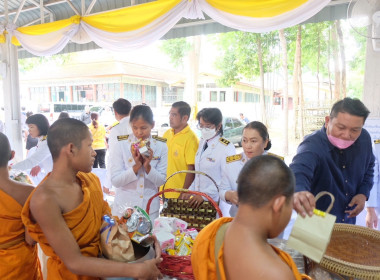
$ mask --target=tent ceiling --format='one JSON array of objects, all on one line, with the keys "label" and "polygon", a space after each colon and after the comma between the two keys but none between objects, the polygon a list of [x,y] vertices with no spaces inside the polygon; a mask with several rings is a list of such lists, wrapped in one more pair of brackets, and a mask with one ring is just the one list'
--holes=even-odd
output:
[{"label": "tent ceiling", "polygon": [[[9,18],[8,22],[13,22],[18,26],[22,26],[40,24],[42,15],[44,22],[66,19],[77,14],[83,14],[92,6],[90,13],[91,14],[112,10],[129,6],[151,2],[154,0],[43,0],[43,12],[41,12],[40,5],[41,0],[6,0],[2,6],[0,3],[0,22],[6,22],[5,14],[6,4],[8,4]],[[181,19],[174,28],[167,33],[162,39],[166,39],[204,34],[216,33],[232,31],[233,29],[222,25],[212,20],[206,15],[206,20],[191,20]],[[316,15],[306,22],[315,22],[345,18],[349,0],[332,0],[331,3]],[[66,46],[62,53],[93,49],[98,47],[95,43],[91,43],[80,45],[72,43]],[[21,58],[33,56],[20,48],[19,57]]]}]

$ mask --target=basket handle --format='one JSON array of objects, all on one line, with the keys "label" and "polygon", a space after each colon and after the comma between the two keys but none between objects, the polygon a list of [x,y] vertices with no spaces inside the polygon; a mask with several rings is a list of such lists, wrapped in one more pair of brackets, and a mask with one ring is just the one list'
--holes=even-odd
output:
[{"label": "basket handle", "polygon": [[[180,170],[182,171],[178,171],[169,176],[164,183],[163,186],[162,190],[164,191],[165,190],[165,186],[169,179],[173,177],[175,175],[183,173],[197,174],[206,176],[207,177],[213,182],[215,186],[219,193],[219,189],[215,181],[212,177],[205,173],[200,171],[192,170]],[[163,192],[162,197],[164,201],[165,199],[164,193]]]},{"label": "basket handle", "polygon": [[150,205],[154,198],[166,192],[184,192],[192,194],[199,195],[206,197],[216,210],[219,216],[219,217],[223,217],[223,215],[218,205],[211,197],[206,194],[201,192],[193,191],[186,189],[170,189],[164,190],[163,188],[163,190],[157,193],[151,197],[148,201],[146,211],[149,215]]},{"label": "basket handle", "polygon": [[328,213],[330,212],[332,208],[335,201],[335,198],[333,194],[329,192],[325,191],[322,191],[317,194],[315,198],[315,202],[320,198],[325,195],[326,195],[330,196],[331,200],[330,204],[326,211],[324,212]]}]

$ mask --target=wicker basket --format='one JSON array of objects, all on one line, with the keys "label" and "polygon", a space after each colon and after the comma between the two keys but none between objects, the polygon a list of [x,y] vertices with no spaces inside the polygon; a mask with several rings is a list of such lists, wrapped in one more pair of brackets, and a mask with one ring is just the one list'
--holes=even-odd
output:
[{"label": "wicker basket", "polygon": [[[352,278],[373,280],[374,279],[380,279],[380,232],[375,230],[364,227],[347,224],[335,224],[330,241],[325,254],[320,263],[319,266],[328,271],[340,275],[344,279],[352,279]],[[305,272],[308,274],[312,268],[318,265],[313,262],[309,259],[305,257]]]},{"label": "wicker basket", "polygon": [[[150,198],[147,204],[146,212],[149,213],[151,203],[155,197],[162,195],[164,202],[164,207],[160,214],[161,216],[176,217],[188,222],[188,227],[193,227],[200,230],[215,219],[217,213],[221,218],[223,215],[218,205],[211,197],[204,193],[195,191],[191,191],[187,189],[165,189],[165,186],[169,179],[175,175],[181,173],[187,173],[200,174],[208,177],[213,182],[217,189],[218,189],[215,181],[208,175],[202,172],[196,171],[185,170],[174,173],[166,179],[162,190]],[[159,266],[160,271],[165,275],[182,279],[194,279],[191,263],[191,256],[173,256],[163,253],[162,254],[163,261],[162,261]],[[168,192],[189,193],[205,197],[209,201],[204,201],[198,209],[194,209],[187,206],[188,200],[169,198],[171,199],[165,198],[165,193]]]}]

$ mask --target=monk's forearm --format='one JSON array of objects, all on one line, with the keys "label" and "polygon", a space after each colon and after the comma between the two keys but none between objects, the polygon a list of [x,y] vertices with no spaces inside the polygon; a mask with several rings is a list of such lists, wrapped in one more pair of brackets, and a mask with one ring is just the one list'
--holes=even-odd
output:
[{"label": "monk's forearm", "polygon": [[69,270],[73,273],[79,275],[83,275],[95,277],[125,277],[138,278],[141,276],[144,269],[144,264],[142,263],[131,264],[127,263],[113,261],[105,259],[92,257],[86,257],[81,255],[81,256],[77,258],[73,258],[69,261],[64,263]]}]

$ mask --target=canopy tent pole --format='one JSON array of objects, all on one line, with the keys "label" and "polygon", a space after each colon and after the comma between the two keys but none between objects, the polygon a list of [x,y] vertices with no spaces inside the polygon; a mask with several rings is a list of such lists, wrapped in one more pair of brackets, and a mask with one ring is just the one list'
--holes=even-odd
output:
[{"label": "canopy tent pole", "polygon": [[[364,78],[363,95],[363,102],[371,112],[370,117],[373,118],[380,118],[380,83],[378,71],[378,67],[380,64],[380,51],[374,51],[371,36],[372,38],[372,28],[368,28],[368,34],[366,52],[366,61]],[[374,1],[370,4],[372,5],[372,10],[380,10],[380,3]]]},{"label": "canopy tent pole", "polygon": [[[6,33],[6,43],[0,45],[0,57],[5,69],[2,74],[3,74],[4,109],[6,113],[5,116],[5,125],[6,133],[11,144],[12,149],[16,151],[16,156],[19,160],[23,158],[22,138],[21,131],[21,123],[20,100],[18,65],[18,52],[16,46],[12,45],[10,35]],[[6,15],[5,18],[5,24],[9,23],[8,10],[8,0],[5,0],[4,6]]]}]

